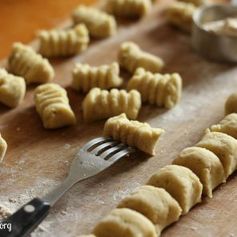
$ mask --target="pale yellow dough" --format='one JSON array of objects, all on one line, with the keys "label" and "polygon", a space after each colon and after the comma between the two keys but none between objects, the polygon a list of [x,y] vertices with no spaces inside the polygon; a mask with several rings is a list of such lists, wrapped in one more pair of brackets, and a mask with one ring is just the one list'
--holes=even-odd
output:
[{"label": "pale yellow dough", "polygon": [[166,10],[166,17],[168,22],[173,25],[187,32],[191,32],[192,24],[192,17],[196,9],[195,5],[191,4],[192,3],[178,2],[173,2]]},{"label": "pale yellow dough", "polygon": [[102,38],[111,36],[115,34],[117,30],[117,25],[115,20],[113,16],[106,13],[98,9],[81,5],[75,9],[72,15],[73,20],[75,24],[81,23],[85,24],[88,29],[91,36],[99,38]]},{"label": "pale yellow dough", "polygon": [[123,209],[115,209],[108,215],[98,223],[93,232],[97,237],[157,237],[156,231],[154,225],[144,216],[136,211],[125,208],[121,208]]},{"label": "pale yellow dough", "polygon": [[233,138],[237,139],[237,113],[234,113],[227,115],[224,119],[219,122],[219,124],[213,125],[212,125],[210,129],[207,129],[207,131],[220,132],[227,134],[233,137]]},{"label": "pale yellow dough", "polygon": [[132,73],[133,73],[137,70],[136,69],[140,67],[145,69],[146,70],[156,73],[156,72],[160,72],[164,66],[164,61],[159,57],[151,54],[144,51],[136,44],[132,42],[124,42],[121,46],[119,51],[118,58],[120,65],[127,70]]},{"label": "pale yellow dough", "polygon": [[7,143],[1,135],[0,133],[0,162],[2,162],[5,156],[7,149],[8,146]]},{"label": "pale yellow dough", "polygon": [[164,107],[169,109],[173,107],[180,101],[182,92],[182,79],[179,74],[175,73],[171,74],[165,74],[163,75],[158,73],[154,74],[141,68],[138,68],[133,76],[129,81],[127,86],[128,90],[137,89],[141,94],[143,102],[147,102],[153,105]]},{"label": "pale yellow dough", "polygon": [[105,124],[104,129],[103,135],[107,137],[111,137],[115,140],[121,141],[121,142],[130,146],[135,147],[142,151],[151,155],[155,155],[155,148],[158,141],[160,137],[164,132],[164,130],[159,128],[152,128],[149,124],[136,121],[132,120],[128,120],[125,114],[121,114],[121,115],[113,117],[107,120]]},{"label": "pale yellow dough", "polygon": [[178,1],[187,3],[191,3],[195,5],[195,6],[199,6],[207,4],[211,1],[207,0],[178,0]]},{"label": "pale yellow dough", "polygon": [[216,155],[220,160],[224,168],[226,178],[230,175],[236,170],[237,160],[237,140],[230,136],[223,133],[217,132],[207,132],[201,140],[195,145],[197,146],[205,148],[211,151],[216,154]]},{"label": "pale yellow dough", "polygon": [[9,74],[5,69],[1,69],[0,67],[0,102],[12,108],[16,107],[17,106],[23,101],[26,91],[26,86],[24,78],[16,76]]},{"label": "pale yellow dough", "polygon": [[142,186],[135,192],[129,196],[122,200],[118,206],[120,208],[127,208],[132,209],[142,214],[146,217],[156,226],[157,234],[160,235],[160,232],[167,226],[178,220],[180,216],[182,211],[179,205],[175,199],[166,191],[164,189],[146,185],[147,186]]},{"label": "pale yellow dough", "polygon": [[47,59],[44,59],[41,55],[36,53],[31,47],[24,45],[20,43],[15,43],[12,50],[11,54],[8,60],[8,71],[13,74],[24,78],[27,84],[36,83],[40,84],[48,82],[52,80],[54,76],[54,70]]},{"label": "pale yellow dough", "polygon": [[203,185],[203,194],[206,195],[211,198],[212,196],[212,190],[222,183],[225,182],[225,175],[223,167],[218,157],[212,152],[204,148],[198,147],[191,147],[184,149],[179,155],[173,162],[173,164],[174,164],[186,167],[193,171],[199,178],[201,182]]},{"label": "pale yellow dough", "polygon": [[107,0],[106,3],[106,10],[110,13],[118,17],[125,18],[138,18],[142,17],[147,14],[151,10],[152,4],[151,5],[151,0]]},{"label": "pale yellow dough", "polygon": [[141,97],[139,92],[135,90],[128,92],[124,90],[113,89],[109,91],[107,90],[102,90],[99,88],[95,88],[90,90],[90,91],[85,98],[82,104],[83,110],[83,116],[86,122],[90,122],[98,120],[105,119],[124,113],[126,114],[128,118],[132,119],[136,119],[140,110],[141,106]]},{"label": "pale yellow dough", "polygon": [[66,90],[59,85],[57,84],[52,83],[49,83],[39,86],[35,89],[35,103],[36,109],[40,116],[42,120],[44,127],[48,129],[53,129],[62,127],[75,124],[76,123],[76,119],[74,114],[69,104],[69,100],[68,99]]},{"label": "pale yellow dough", "polygon": [[89,34],[87,29],[85,25],[81,24],[80,24],[75,27],[71,29],[55,29],[47,31],[45,30],[40,31],[38,35],[39,41],[39,53],[44,56],[46,57],[50,57],[69,56],[77,54],[87,49],[89,41]]},{"label": "pale yellow dough", "polygon": [[182,215],[186,214],[195,204],[201,202],[201,198],[203,187],[198,177],[189,169],[185,167],[176,165],[167,165],[152,176],[148,182],[148,184],[157,187],[164,188],[179,204],[182,209]]},{"label": "pale yellow dough", "polygon": [[120,69],[119,71],[119,66],[117,62],[115,62],[109,65],[103,65],[96,67],[91,66],[87,64],[76,64],[73,70],[73,74],[72,87],[76,90],[84,92],[88,92],[91,88],[97,87],[101,89],[108,89],[113,88],[120,87],[123,81],[122,80],[119,75]]},{"label": "pale yellow dough", "polygon": [[227,99],[225,105],[225,111],[226,115],[232,113],[237,113],[237,93],[234,93],[230,95]]}]

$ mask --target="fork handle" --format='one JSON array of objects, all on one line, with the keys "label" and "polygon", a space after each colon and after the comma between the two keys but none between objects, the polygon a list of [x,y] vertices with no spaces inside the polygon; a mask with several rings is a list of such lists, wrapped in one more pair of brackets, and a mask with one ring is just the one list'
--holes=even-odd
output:
[{"label": "fork handle", "polygon": [[[50,205],[50,204],[44,201],[39,198],[35,198],[23,206],[12,215],[8,218],[4,220],[1,224],[0,236],[3,237],[25,237],[29,235],[49,213]],[[5,227],[10,226],[12,227],[8,228],[3,228],[3,227],[5,223]]]}]

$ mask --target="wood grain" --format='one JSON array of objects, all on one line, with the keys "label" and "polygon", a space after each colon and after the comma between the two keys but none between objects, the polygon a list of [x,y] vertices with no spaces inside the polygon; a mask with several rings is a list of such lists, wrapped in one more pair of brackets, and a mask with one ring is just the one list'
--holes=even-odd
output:
[{"label": "wood grain", "polygon": [[[103,128],[104,121],[91,124],[85,124],[82,119],[81,103],[83,96],[70,89],[71,71],[75,62],[84,62],[96,65],[116,60],[119,46],[124,40],[132,40],[136,42],[144,49],[163,58],[167,65],[163,72],[177,72],[181,74],[184,80],[184,90],[181,103],[173,109],[169,111],[146,105],[142,109],[138,120],[146,121],[155,127],[165,128],[166,132],[162,137],[157,148],[157,156],[150,158],[138,153],[132,157],[122,160],[105,172],[91,179],[76,185],[57,203],[50,214],[33,236],[53,237],[76,236],[90,232],[97,221],[114,208],[122,198],[147,181],[150,176],[160,168],[170,163],[183,148],[193,145],[199,140],[203,133],[204,129],[217,122],[224,117],[224,103],[228,95],[237,89],[237,67],[225,64],[219,64],[207,61],[196,54],[191,48],[189,35],[184,34],[178,30],[167,25],[163,17],[162,10],[170,1],[162,0],[154,8],[151,14],[139,22],[121,26],[117,36],[105,40],[94,42],[86,52],[77,57],[64,60],[57,60],[53,61],[56,71],[55,81],[67,88],[72,106],[77,116],[78,122],[76,126],[52,131],[44,130],[33,104],[33,87],[29,88],[24,103],[14,110],[10,110],[3,106],[0,107],[0,130],[8,142],[9,148],[7,155],[0,168],[0,202],[13,211],[18,207],[33,197],[42,195],[55,187],[63,180],[67,173],[70,163],[80,146],[90,139],[100,135]],[[178,222],[165,230],[162,236],[167,237],[220,237],[237,235],[236,215],[237,211],[237,178],[234,174],[226,184],[219,187],[214,193],[213,199],[206,199],[194,208]]]}]

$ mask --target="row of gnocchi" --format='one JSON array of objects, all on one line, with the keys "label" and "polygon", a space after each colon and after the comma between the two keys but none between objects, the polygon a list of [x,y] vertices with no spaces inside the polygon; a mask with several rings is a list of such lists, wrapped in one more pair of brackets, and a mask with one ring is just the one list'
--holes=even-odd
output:
[{"label": "row of gnocchi", "polygon": [[[97,224],[93,231],[93,235],[88,235],[88,237],[109,237],[111,233],[118,237],[123,236],[138,237],[136,236],[153,237],[160,236],[162,230],[179,219],[183,215],[187,214],[191,208],[201,201],[203,196],[207,196],[211,198],[213,190],[219,185],[226,182],[227,178],[237,169],[237,93],[230,96],[226,103],[226,113],[231,112],[218,124],[212,126],[206,130],[204,135],[201,139],[195,146],[184,149],[173,162],[173,165],[168,165],[162,168],[156,173],[152,175],[146,185],[139,187],[135,192],[124,198],[114,210]],[[121,116],[111,118],[105,123],[105,132],[110,125],[110,135],[120,133],[119,129],[122,125]],[[123,143],[128,135],[128,134],[123,135]],[[110,123],[114,124],[114,128]]]}]

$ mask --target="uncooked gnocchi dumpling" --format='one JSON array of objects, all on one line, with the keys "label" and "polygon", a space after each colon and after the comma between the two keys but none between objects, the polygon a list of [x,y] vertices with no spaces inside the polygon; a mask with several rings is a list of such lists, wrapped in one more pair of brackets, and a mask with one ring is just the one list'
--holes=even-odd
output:
[{"label": "uncooked gnocchi dumpling", "polygon": [[128,118],[132,119],[136,119],[140,110],[141,106],[141,97],[139,92],[135,90],[128,92],[124,90],[113,89],[109,91],[107,90],[102,90],[99,88],[95,88],[90,90],[90,91],[85,98],[82,105],[83,109],[83,116],[86,122],[90,122],[98,120],[104,119],[124,113],[126,114]]},{"label": "uncooked gnocchi dumpling", "polygon": [[25,95],[26,90],[26,86],[24,78],[12,75],[8,73],[7,72],[5,69],[0,69],[0,102],[12,108],[18,106],[22,101]]},{"label": "uncooked gnocchi dumpling", "polygon": [[85,25],[81,24],[80,24],[75,27],[71,29],[55,29],[47,31],[45,30],[40,31],[38,35],[39,41],[39,53],[44,56],[48,57],[69,56],[77,54],[83,51],[88,48],[89,38],[88,31]]},{"label": "uncooked gnocchi dumpling", "polygon": [[118,206],[120,208],[127,208],[132,209],[142,214],[146,217],[156,226],[156,230],[159,237],[161,231],[167,226],[178,220],[180,216],[182,211],[179,205],[175,199],[166,191],[163,189],[147,185],[145,186],[141,186],[139,189],[129,196],[122,200]]},{"label": "uncooked gnocchi dumpling", "polygon": [[2,160],[3,160],[7,150],[7,143],[4,139],[0,133],[0,162],[2,162]]},{"label": "uncooked gnocchi dumpling", "polygon": [[152,176],[148,182],[148,184],[153,186],[162,188],[166,190],[179,204],[182,209],[182,215],[186,214],[195,204],[201,202],[201,198],[202,192],[203,187],[198,177],[189,169],[185,167],[176,165],[167,165]]},{"label": "uncooked gnocchi dumpling", "polygon": [[76,121],[75,116],[69,104],[69,99],[68,99],[66,90],[57,84],[51,83],[46,83],[48,84],[41,85],[36,88],[35,93],[35,101],[36,109],[40,116],[43,122],[44,127],[48,129],[53,129],[75,124]]},{"label": "uncooked gnocchi dumpling", "polygon": [[118,63],[113,63],[109,65],[103,65],[96,67],[91,66],[87,64],[81,64],[77,63],[73,70],[73,76],[72,87],[76,90],[84,92],[88,92],[91,88],[97,87],[102,89],[106,89],[115,88],[121,86],[122,82],[123,82],[119,75],[119,67]]},{"label": "uncooked gnocchi dumpling", "polygon": [[226,134],[218,132],[207,132],[201,140],[195,145],[197,146],[205,148],[211,151],[216,154],[216,155],[220,160],[224,168],[226,178],[230,175],[236,170],[237,162],[237,140],[230,136]]},{"label": "uncooked gnocchi dumpling", "polygon": [[132,18],[138,18],[142,17],[148,13],[151,9],[151,0],[107,0],[106,4],[106,8],[108,12],[114,15],[119,17]]},{"label": "uncooked gnocchi dumpling", "polygon": [[159,57],[146,52],[140,49],[140,47],[136,44],[132,42],[124,42],[121,46],[119,52],[118,57],[120,65],[127,70],[132,73],[134,73],[135,72],[137,68],[141,67],[148,71],[156,73],[156,72],[160,72],[164,66],[164,64],[163,60]]},{"label": "uncooked gnocchi dumpling", "polygon": [[212,196],[212,190],[222,183],[225,182],[225,175],[223,167],[218,157],[212,152],[204,148],[198,147],[191,147],[184,149],[179,155],[173,162],[173,164],[180,165],[188,168],[194,172],[199,178],[201,182],[203,185],[203,194],[206,195],[211,198]]},{"label": "uncooked gnocchi dumpling", "polygon": [[47,59],[43,59],[41,55],[36,53],[31,47],[24,45],[20,43],[16,43],[13,45],[13,49],[10,56],[8,60],[8,69],[10,73],[20,76],[24,78],[27,84],[34,83],[44,83],[48,82],[53,79],[54,75],[54,70]]},{"label": "uncooked gnocchi dumpling", "polygon": [[191,3],[195,5],[195,6],[199,6],[209,3],[209,0],[177,0],[182,2]]},{"label": "uncooked gnocchi dumpling", "polygon": [[237,113],[234,113],[227,115],[224,119],[219,122],[219,124],[213,125],[212,125],[210,129],[206,130],[208,131],[217,132],[221,132],[229,135],[237,139]]},{"label": "uncooked gnocchi dumpling", "polygon": [[237,113],[237,93],[234,93],[230,95],[227,99],[225,105],[225,111],[226,115],[232,113]]},{"label": "uncooked gnocchi dumpling", "polygon": [[136,211],[125,208],[120,208],[122,209],[115,209],[108,215],[98,223],[93,232],[96,236],[97,237],[157,237],[156,231],[154,225],[144,216]]},{"label": "uncooked gnocchi dumpling", "polygon": [[72,16],[75,24],[81,23],[85,24],[88,29],[91,36],[99,38],[102,38],[111,36],[115,34],[117,30],[117,25],[115,20],[114,17],[98,9],[81,5],[81,6],[75,9]]},{"label": "uncooked gnocchi dumpling", "polygon": [[132,120],[128,120],[128,119],[125,114],[121,114],[121,115],[113,117],[107,120],[104,127],[104,131],[103,133],[105,137],[111,137],[115,140],[121,141],[121,142],[130,146],[135,147],[142,151],[151,155],[155,155],[155,148],[158,141],[160,137],[164,132],[164,130],[159,128],[152,128],[148,123],[144,123]]},{"label": "uncooked gnocchi dumpling", "polygon": [[182,92],[182,79],[179,74],[175,73],[171,74],[154,74],[150,72],[146,71],[142,68],[138,68],[133,76],[128,83],[128,90],[134,89],[138,90],[141,94],[142,100],[143,102],[147,102],[153,105],[162,106],[170,109],[176,105],[180,100]]},{"label": "uncooked gnocchi dumpling", "polygon": [[166,17],[168,22],[173,25],[187,32],[190,32],[192,27],[192,17],[196,9],[195,5],[191,4],[192,3],[178,2],[174,2],[170,5],[169,5],[166,11]]}]

